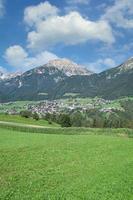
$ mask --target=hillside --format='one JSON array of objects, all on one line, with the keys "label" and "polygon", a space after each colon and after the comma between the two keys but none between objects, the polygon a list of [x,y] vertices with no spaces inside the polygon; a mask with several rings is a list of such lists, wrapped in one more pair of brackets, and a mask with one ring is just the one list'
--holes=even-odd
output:
[{"label": "hillside", "polygon": [[119,66],[105,71],[98,74],[93,74],[89,76],[75,76],[69,77],[58,84],[57,89],[56,87],[56,92],[55,96],[59,98],[60,98],[66,93],[76,93],[81,97],[93,97],[97,96],[108,99],[114,99],[119,98],[125,96],[133,96],[133,82],[132,84],[133,78],[133,58],[128,59],[126,62]]}]

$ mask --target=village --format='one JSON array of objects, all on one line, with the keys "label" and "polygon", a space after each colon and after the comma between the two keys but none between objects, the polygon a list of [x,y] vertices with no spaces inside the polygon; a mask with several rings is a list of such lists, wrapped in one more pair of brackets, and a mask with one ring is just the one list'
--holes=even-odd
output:
[{"label": "village", "polygon": [[75,110],[84,111],[85,111],[97,108],[100,112],[112,112],[112,110],[117,109],[119,108],[114,108],[112,105],[112,101],[110,100],[106,100],[101,98],[97,98],[97,99],[90,101],[86,102],[80,100],[82,99],[67,99],[55,100],[51,101],[47,100],[38,102],[26,102],[22,104],[21,102],[17,102],[1,103],[0,106],[0,113],[14,114],[18,114],[21,112],[19,111],[26,110],[30,111],[33,113],[37,113],[40,115],[44,115],[47,113],[54,114],[52,113],[70,112]]}]

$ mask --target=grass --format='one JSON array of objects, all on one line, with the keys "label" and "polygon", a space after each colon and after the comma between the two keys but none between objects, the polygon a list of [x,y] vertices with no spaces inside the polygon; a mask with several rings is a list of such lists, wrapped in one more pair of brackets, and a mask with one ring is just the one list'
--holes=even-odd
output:
[{"label": "grass", "polygon": [[42,126],[55,127],[59,127],[59,125],[55,123],[49,124],[49,122],[45,120],[42,119],[37,121],[37,120],[30,118],[26,118],[22,117],[19,115],[12,115],[0,114],[0,121],[10,122],[19,123],[25,124],[36,125]]},{"label": "grass", "polygon": [[71,97],[76,97],[81,94],[78,93],[66,93],[62,96],[70,98]]},{"label": "grass", "polygon": [[0,192],[0,199],[20,200],[25,200],[29,199],[36,200],[100,200],[132,200],[133,198],[133,140],[126,137],[116,137],[114,136],[117,131],[108,137],[108,129],[106,135],[97,135],[97,129],[93,129],[93,134],[88,133],[79,135],[62,135],[62,129],[60,129],[60,134],[35,134],[16,131],[0,128],[0,185],[1,183]]},{"label": "grass", "polygon": [[0,128],[2,128],[14,131],[29,133],[38,133],[47,134],[70,135],[100,135],[115,136],[124,137],[133,138],[133,131],[132,129],[122,128],[117,129],[103,128],[104,129],[100,128],[95,129],[93,128],[78,128],[74,127],[68,128],[54,127],[50,127],[44,126],[43,128],[37,127],[28,127],[23,125],[17,124],[8,124],[0,123]]},{"label": "grass", "polygon": [[7,110],[11,111],[10,110],[14,109],[20,112],[21,110],[25,110],[28,104],[36,104],[36,102],[34,101],[15,101],[17,102],[12,102],[0,104],[0,113],[6,112]]}]

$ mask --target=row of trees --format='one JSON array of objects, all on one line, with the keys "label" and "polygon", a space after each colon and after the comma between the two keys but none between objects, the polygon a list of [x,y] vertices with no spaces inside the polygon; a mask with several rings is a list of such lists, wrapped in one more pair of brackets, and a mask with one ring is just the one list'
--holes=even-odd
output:
[{"label": "row of trees", "polygon": [[45,117],[45,119],[49,121],[53,121],[57,123],[61,124],[62,127],[83,127],[100,128],[125,128],[123,127],[133,128],[133,120],[131,119],[126,118],[117,113],[113,113],[109,114],[109,116],[102,115],[100,112],[94,112],[92,116],[92,113],[84,113],[77,111],[78,112],[70,113],[65,113],[57,115],[55,114],[47,114]]}]

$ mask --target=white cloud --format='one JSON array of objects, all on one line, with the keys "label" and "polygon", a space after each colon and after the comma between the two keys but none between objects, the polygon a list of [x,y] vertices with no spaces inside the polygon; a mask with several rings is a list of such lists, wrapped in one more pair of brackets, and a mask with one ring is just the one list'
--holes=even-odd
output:
[{"label": "white cloud", "polygon": [[52,60],[59,58],[54,54],[50,52],[46,51],[44,51],[39,54],[37,54],[33,57],[28,55],[28,54],[21,46],[17,45],[14,46],[12,46],[7,49],[4,55],[4,57],[10,66],[14,67],[19,71],[24,71],[32,68],[35,67],[43,65],[49,61]]},{"label": "white cloud", "polygon": [[4,0],[0,0],[0,18],[3,16],[4,12]]},{"label": "white cloud", "polygon": [[28,56],[27,52],[20,46],[18,45],[14,45],[16,46],[10,46],[6,51],[4,56],[5,58],[11,66],[19,67],[27,58]]},{"label": "white cloud", "polygon": [[26,66],[31,68],[43,65],[47,63],[52,60],[57,59],[59,59],[59,57],[52,53],[48,51],[42,51],[42,52],[36,55],[34,56],[36,57],[28,57],[26,61]]},{"label": "white cloud", "polygon": [[6,68],[5,68],[1,66],[0,67],[0,80],[6,78],[7,73],[8,73]]},{"label": "white cloud", "polygon": [[104,65],[105,65],[109,68],[111,68],[115,66],[116,64],[114,60],[110,58],[107,58],[102,61]]},{"label": "white cloud", "polygon": [[[35,50],[43,50],[48,48],[57,44],[74,45],[86,42],[89,40],[96,40],[101,41],[107,43],[113,43],[115,40],[110,26],[107,22],[103,20],[97,21],[91,21],[87,19],[82,17],[80,13],[76,12],[71,12],[68,14],[61,16],[57,15],[57,11],[52,15],[45,17],[45,11],[44,13],[39,11],[39,16],[38,13],[37,15],[39,6],[35,7],[34,5],[34,14],[29,12],[27,13],[28,9],[30,12],[30,7],[25,9],[24,16],[25,21],[30,28],[31,24],[33,26],[31,30],[28,34],[28,47]],[[48,4],[48,2],[43,3],[44,8],[46,3]]]},{"label": "white cloud", "polygon": [[67,0],[66,2],[69,4],[82,4],[86,5],[89,4],[90,0]]},{"label": "white cloud", "polygon": [[89,63],[85,65],[90,69],[88,70],[90,70],[97,73],[101,72],[107,69],[109,69],[116,66],[116,62],[112,59],[110,58],[106,58],[104,59],[100,59],[95,62]]},{"label": "white cloud", "polygon": [[7,73],[7,72],[6,68],[5,68],[1,66],[0,67],[0,73],[5,73],[3,74]]},{"label": "white cloud", "polygon": [[27,7],[24,11],[24,21],[30,26],[36,25],[37,24],[41,21],[46,19],[51,16],[56,16],[58,14],[59,10],[56,6],[51,5],[50,3],[46,1],[46,2],[38,4],[37,6],[31,6]]},{"label": "white cloud", "polygon": [[115,0],[114,5],[111,6],[106,8],[105,13],[102,17],[102,19],[107,20],[115,24],[119,27],[126,28],[133,28],[133,0]]}]

